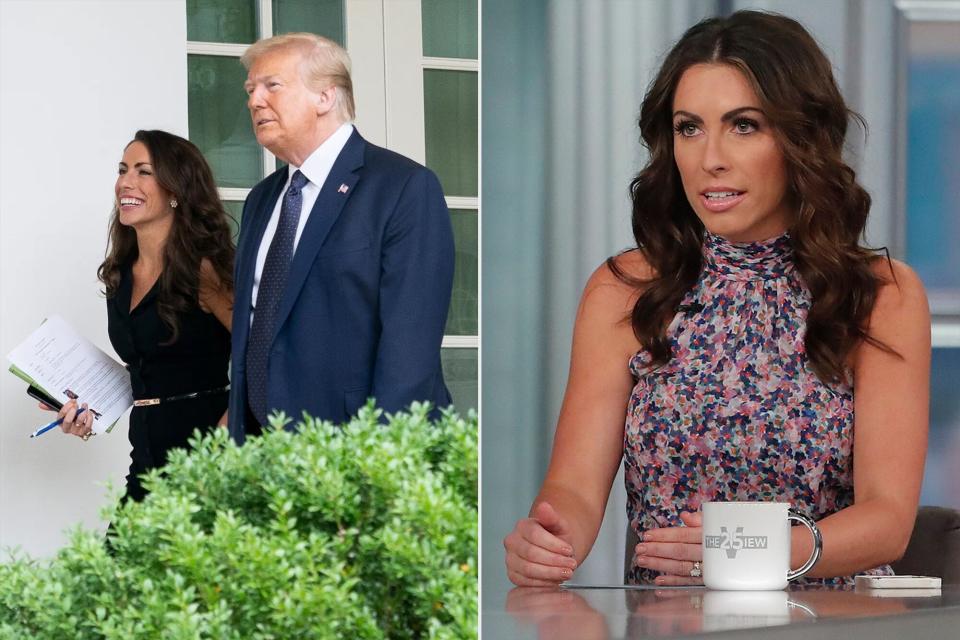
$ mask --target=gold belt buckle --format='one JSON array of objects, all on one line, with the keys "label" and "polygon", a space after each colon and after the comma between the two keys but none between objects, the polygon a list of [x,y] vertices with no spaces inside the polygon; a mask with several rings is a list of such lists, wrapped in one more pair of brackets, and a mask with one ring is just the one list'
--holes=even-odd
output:
[{"label": "gold belt buckle", "polygon": [[135,400],[132,406],[139,407],[156,405],[160,404],[160,398],[152,398],[148,399]]}]

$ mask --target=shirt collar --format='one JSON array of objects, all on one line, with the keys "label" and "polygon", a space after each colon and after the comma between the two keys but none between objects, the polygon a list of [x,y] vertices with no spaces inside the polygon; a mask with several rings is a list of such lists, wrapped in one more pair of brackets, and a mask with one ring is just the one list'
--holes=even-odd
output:
[{"label": "shirt collar", "polygon": [[334,163],[353,132],[354,128],[352,123],[344,123],[308,156],[301,167],[288,166],[288,185],[294,172],[300,170],[310,182],[318,187],[322,187]]}]

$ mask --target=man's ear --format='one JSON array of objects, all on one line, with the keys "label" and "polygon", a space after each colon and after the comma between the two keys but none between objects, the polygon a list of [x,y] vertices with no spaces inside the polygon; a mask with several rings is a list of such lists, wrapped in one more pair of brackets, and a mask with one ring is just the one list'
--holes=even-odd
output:
[{"label": "man's ear", "polygon": [[331,85],[320,92],[314,94],[315,98],[315,105],[318,116],[323,116],[333,110],[336,102],[336,87]]}]

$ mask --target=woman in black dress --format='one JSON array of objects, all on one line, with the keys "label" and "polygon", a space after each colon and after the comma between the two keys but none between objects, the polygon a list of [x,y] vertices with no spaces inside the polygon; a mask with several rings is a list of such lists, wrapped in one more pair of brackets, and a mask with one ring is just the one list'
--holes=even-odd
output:
[{"label": "woman in black dress", "polygon": [[[132,461],[127,478],[125,498],[140,500],[146,495],[138,477],[146,471],[164,466],[171,448],[186,447],[193,430],[209,431],[218,423],[225,424],[229,385],[227,371],[230,349],[234,249],[227,217],[218,195],[212,173],[199,150],[189,141],[164,131],[139,131],[124,151],[115,188],[116,200],[111,220],[108,253],[98,272],[107,296],[108,327],[111,343],[130,371],[134,403],[129,422]],[[73,399],[62,408],[63,431],[88,439],[93,423],[88,411],[77,415],[78,405]]]}]

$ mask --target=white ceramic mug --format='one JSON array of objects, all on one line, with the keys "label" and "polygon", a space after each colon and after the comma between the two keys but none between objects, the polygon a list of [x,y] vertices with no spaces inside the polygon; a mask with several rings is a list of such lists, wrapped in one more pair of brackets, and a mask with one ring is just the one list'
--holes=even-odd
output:
[{"label": "white ceramic mug", "polygon": [[713,631],[784,625],[790,623],[790,613],[788,595],[786,591],[709,591],[704,594],[703,603],[704,631]]},{"label": "white ceramic mug", "polygon": [[[800,577],[810,571],[820,557],[822,550],[821,534],[815,523],[805,516],[790,509],[789,502],[708,502],[703,504],[703,555],[702,568],[704,584],[710,589],[727,590],[780,590],[785,588],[789,581]],[[791,539],[791,521],[799,522],[808,528],[813,536],[814,546],[810,557],[805,564],[795,571],[790,571]]]},{"label": "white ceramic mug", "polygon": [[794,617],[815,619],[818,615],[806,605],[790,599],[788,592],[782,590],[764,591],[723,591],[716,590],[704,592],[702,600],[703,631],[733,630],[760,627],[769,627],[789,624]]}]

